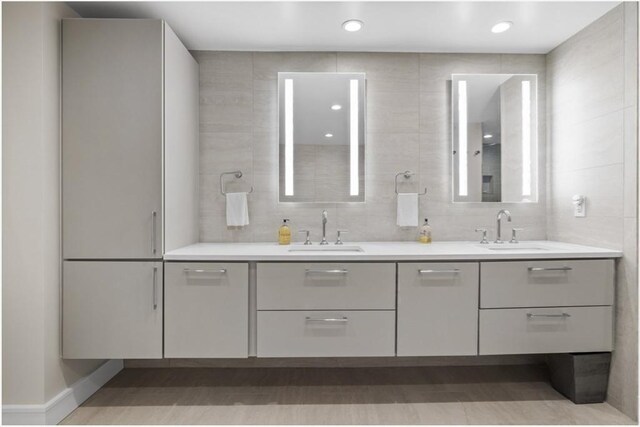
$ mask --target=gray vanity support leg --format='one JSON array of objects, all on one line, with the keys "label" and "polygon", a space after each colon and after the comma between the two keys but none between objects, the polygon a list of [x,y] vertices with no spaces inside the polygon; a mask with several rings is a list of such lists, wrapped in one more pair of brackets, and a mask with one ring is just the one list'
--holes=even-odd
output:
[{"label": "gray vanity support leg", "polygon": [[573,353],[548,355],[547,362],[550,372],[552,386],[576,404],[591,403],[600,403],[605,401],[607,392],[611,353],[606,351],[596,353]]}]

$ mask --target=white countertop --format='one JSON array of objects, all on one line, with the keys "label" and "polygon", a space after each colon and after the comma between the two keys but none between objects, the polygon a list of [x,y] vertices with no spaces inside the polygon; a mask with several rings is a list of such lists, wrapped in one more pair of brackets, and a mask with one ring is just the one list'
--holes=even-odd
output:
[{"label": "white countertop", "polygon": [[[362,252],[335,251],[336,245],[319,246],[317,242],[309,246],[305,246],[300,243],[282,246],[275,243],[199,243],[168,252],[163,258],[168,261],[327,261],[331,260],[350,261],[429,261],[440,260],[444,261],[473,260],[562,259],[616,258],[623,256],[621,251],[552,241],[524,241],[517,244],[506,243],[499,245],[494,244],[482,245],[477,242],[435,242],[431,244],[423,244],[416,242],[345,242],[343,248],[347,249],[356,246],[362,249]],[[319,248],[327,248],[332,249],[323,253]]]}]

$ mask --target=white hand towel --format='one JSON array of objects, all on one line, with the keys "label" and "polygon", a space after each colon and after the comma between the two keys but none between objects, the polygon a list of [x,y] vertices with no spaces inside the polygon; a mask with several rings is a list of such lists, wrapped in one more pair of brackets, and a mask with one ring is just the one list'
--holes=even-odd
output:
[{"label": "white hand towel", "polygon": [[418,208],[418,193],[402,193],[397,195],[397,225],[400,227],[418,227],[418,217],[419,213]]},{"label": "white hand towel", "polygon": [[227,226],[245,226],[249,224],[248,206],[247,199],[247,192],[239,192],[237,193],[226,193],[226,210]]}]

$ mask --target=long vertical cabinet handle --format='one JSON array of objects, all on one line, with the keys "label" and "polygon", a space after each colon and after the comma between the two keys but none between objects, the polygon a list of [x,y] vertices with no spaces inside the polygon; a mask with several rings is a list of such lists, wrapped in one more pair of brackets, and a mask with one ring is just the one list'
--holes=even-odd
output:
[{"label": "long vertical cabinet handle", "polygon": [[157,234],[156,227],[157,229],[156,224],[157,212],[153,210],[152,215],[152,242],[151,246],[152,254],[156,255],[156,232]]},{"label": "long vertical cabinet handle", "polygon": [[153,269],[153,309],[156,310],[157,308],[157,267],[154,266]]}]

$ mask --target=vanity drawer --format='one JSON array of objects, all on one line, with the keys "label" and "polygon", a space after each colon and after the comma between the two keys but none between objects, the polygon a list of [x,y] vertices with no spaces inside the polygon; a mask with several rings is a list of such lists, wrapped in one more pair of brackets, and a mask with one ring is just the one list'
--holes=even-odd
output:
[{"label": "vanity drawer", "polygon": [[338,309],[395,309],[395,283],[396,267],[394,263],[257,263],[257,310],[325,309],[331,310]]},{"label": "vanity drawer", "polygon": [[558,261],[533,261],[487,262],[481,264],[480,308],[519,307],[570,306],[612,305],[614,297],[614,260],[560,260]]},{"label": "vanity drawer", "polygon": [[611,351],[613,347],[613,308],[609,306],[597,307],[568,307],[521,309],[490,309],[480,310],[479,355],[587,352]]},{"label": "vanity drawer", "polygon": [[164,341],[164,356],[170,358],[248,358],[249,322],[248,308],[249,304],[248,283],[248,263],[175,263],[169,262],[165,264]]},{"label": "vanity drawer", "polygon": [[395,311],[258,311],[257,338],[257,357],[340,357],[395,356]]}]

